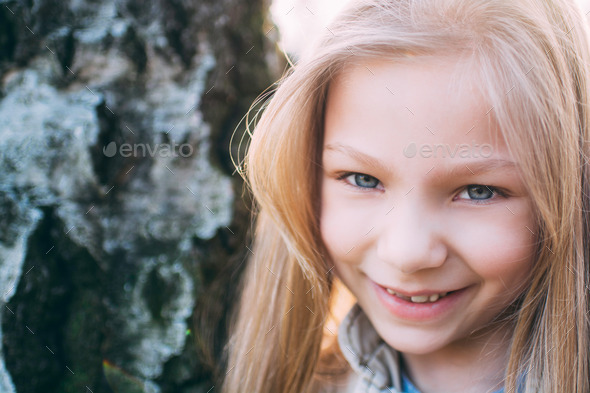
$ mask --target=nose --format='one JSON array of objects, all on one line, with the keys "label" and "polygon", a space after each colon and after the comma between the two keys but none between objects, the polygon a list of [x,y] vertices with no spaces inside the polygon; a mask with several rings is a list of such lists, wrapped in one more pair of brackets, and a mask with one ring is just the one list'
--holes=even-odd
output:
[{"label": "nose", "polygon": [[447,260],[448,250],[443,236],[444,228],[439,217],[430,210],[426,209],[417,201],[404,201],[385,214],[380,223],[377,233],[377,258],[393,266],[403,273],[410,274],[425,269],[440,267]]}]

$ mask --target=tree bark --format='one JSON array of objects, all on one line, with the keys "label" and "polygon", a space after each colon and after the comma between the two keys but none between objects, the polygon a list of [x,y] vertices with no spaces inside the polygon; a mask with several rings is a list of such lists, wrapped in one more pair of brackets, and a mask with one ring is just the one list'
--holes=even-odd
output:
[{"label": "tree bark", "polygon": [[261,0],[247,2],[236,0],[161,0],[150,2],[135,0],[52,0],[0,1],[0,307],[2,350],[0,360],[0,392],[93,392],[211,392],[220,375],[228,312],[235,299],[235,288],[248,253],[249,205],[241,199],[243,185],[229,158],[229,138],[255,97],[269,86],[277,71],[265,61],[274,55],[264,22],[267,3]]}]

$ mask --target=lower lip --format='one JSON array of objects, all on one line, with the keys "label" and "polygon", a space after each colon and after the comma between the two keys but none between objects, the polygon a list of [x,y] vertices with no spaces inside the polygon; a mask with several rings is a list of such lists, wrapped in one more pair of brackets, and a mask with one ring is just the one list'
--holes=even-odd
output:
[{"label": "lower lip", "polygon": [[435,302],[414,303],[391,294],[384,288],[377,284],[371,281],[379,299],[390,312],[399,318],[417,321],[423,321],[441,318],[454,310],[459,304],[462,299],[465,298],[470,287],[467,287],[448,294]]}]

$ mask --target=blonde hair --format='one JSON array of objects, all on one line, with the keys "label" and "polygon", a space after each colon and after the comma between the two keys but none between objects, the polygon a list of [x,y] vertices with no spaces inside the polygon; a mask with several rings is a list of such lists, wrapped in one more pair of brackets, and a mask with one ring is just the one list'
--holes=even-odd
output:
[{"label": "blonde hair", "polygon": [[229,357],[223,392],[290,393],[311,392],[321,364],[322,342],[335,282],[319,230],[319,177],[323,136],[324,105],[330,83],[349,63],[378,57],[401,61],[432,55],[467,55],[472,61],[493,119],[497,122],[512,154],[519,159],[538,222],[538,257],[530,283],[515,314],[515,327],[506,374],[506,392],[514,392],[521,379],[526,392],[589,392],[588,260],[590,249],[590,182],[588,170],[590,50],[585,17],[573,1],[419,0],[377,1],[354,1],[332,24],[307,58],[301,60],[279,83],[254,130],[245,163],[248,183],[257,203],[255,243],[243,283],[243,294],[228,347]]}]

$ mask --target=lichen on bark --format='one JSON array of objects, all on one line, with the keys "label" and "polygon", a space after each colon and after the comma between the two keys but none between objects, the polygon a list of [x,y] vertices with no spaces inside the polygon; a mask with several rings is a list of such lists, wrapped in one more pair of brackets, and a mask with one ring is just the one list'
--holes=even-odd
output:
[{"label": "lichen on bark", "polygon": [[[230,135],[254,98],[268,86],[272,78],[265,60],[271,50],[262,28],[266,6],[264,2],[162,0],[148,3],[137,0],[73,1],[37,0],[31,2],[0,1],[0,291],[1,320],[0,392],[113,392],[134,390],[146,392],[206,392],[215,381],[215,369],[221,367],[227,313],[235,296],[235,286],[247,251],[249,211],[239,197],[243,186],[228,157]],[[220,330],[211,342],[204,331]]]}]

